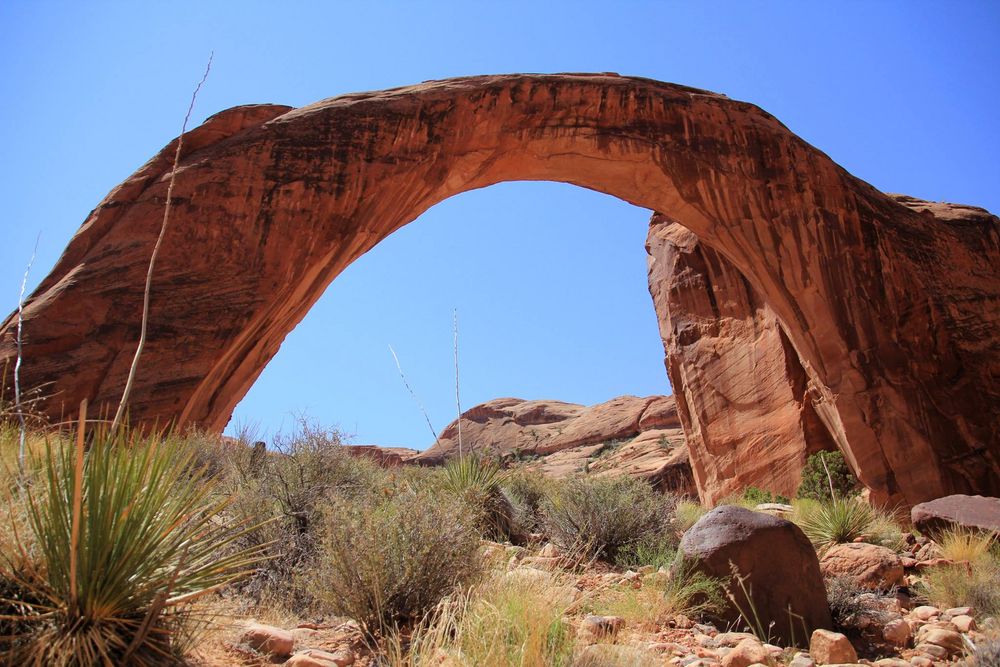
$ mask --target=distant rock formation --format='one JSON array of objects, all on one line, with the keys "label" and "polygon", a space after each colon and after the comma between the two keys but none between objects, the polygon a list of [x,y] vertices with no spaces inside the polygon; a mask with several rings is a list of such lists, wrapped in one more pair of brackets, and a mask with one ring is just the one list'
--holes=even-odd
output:
[{"label": "distant rock formation", "polygon": [[[584,472],[596,475],[629,475],[644,479],[663,490],[686,495],[696,495],[683,434],[672,396],[623,396],[589,407],[560,401],[499,398],[476,406],[464,412],[461,421],[463,451],[523,461],[530,467],[557,478]],[[457,420],[446,427],[432,447],[410,460],[427,464],[439,463],[459,453]]]}]

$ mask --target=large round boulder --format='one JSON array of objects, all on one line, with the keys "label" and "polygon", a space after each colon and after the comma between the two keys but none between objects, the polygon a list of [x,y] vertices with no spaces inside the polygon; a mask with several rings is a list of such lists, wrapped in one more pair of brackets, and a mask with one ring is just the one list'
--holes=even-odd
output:
[{"label": "large round boulder", "polygon": [[942,530],[957,528],[982,531],[1000,535],[1000,498],[957,494],[938,498],[934,500],[917,504],[911,510],[911,521],[920,532],[931,537]]},{"label": "large round boulder", "polygon": [[817,555],[809,541],[799,527],[787,520],[735,506],[720,506],[705,514],[681,539],[680,552],[684,565],[709,576],[723,579],[731,597],[719,620],[745,627],[748,617],[786,645],[806,645],[814,629],[832,627],[832,619]]}]

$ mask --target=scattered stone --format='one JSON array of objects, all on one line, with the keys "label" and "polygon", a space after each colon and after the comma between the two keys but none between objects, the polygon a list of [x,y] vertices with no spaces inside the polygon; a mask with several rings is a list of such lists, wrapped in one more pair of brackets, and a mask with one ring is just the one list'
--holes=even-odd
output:
[{"label": "scattered stone", "polygon": [[910,613],[911,616],[922,621],[929,621],[939,616],[941,612],[938,608],[931,606],[923,605],[925,606],[919,606],[913,609]]},{"label": "scattered stone", "polygon": [[742,641],[746,639],[750,639],[757,640],[754,634],[743,632],[726,632],[717,634],[714,638],[715,644],[719,646],[734,647]]},{"label": "scattered stone", "polygon": [[973,616],[973,611],[971,607],[966,606],[960,607],[950,608],[944,611],[943,615],[951,617],[960,616]]},{"label": "scattered stone", "polygon": [[788,667],[816,667],[815,661],[807,653],[801,652],[797,652],[793,658],[789,663]]},{"label": "scattered stone", "polygon": [[809,655],[820,665],[828,665],[848,663],[857,663],[858,657],[853,646],[845,635],[828,630],[816,629],[811,636],[809,647]]},{"label": "scattered stone", "polygon": [[[695,570],[707,575],[727,580],[729,589],[736,597],[738,604],[731,604],[719,615],[724,622],[735,623],[740,621],[739,608],[754,609],[760,620],[782,644],[791,644],[797,636],[802,639],[802,623],[808,630],[832,627],[832,619],[817,555],[811,544],[798,526],[787,520],[735,506],[723,505],[708,512],[684,534],[679,547],[685,561],[693,564]],[[743,578],[742,583],[733,573],[734,568]]]},{"label": "scattered stone", "polygon": [[1000,498],[955,494],[915,505],[911,510],[911,519],[914,526],[922,533],[932,537],[936,533],[952,528],[960,528],[986,531],[1000,536]]},{"label": "scattered stone", "polygon": [[795,509],[790,505],[779,503],[763,503],[755,506],[755,511],[762,512],[769,512],[781,514],[791,514]]},{"label": "scattered stone", "polygon": [[885,624],[883,628],[883,638],[890,643],[897,647],[903,648],[908,645],[912,635],[911,629],[908,623],[902,619],[894,619]]},{"label": "scattered stone", "polygon": [[882,658],[874,662],[874,664],[880,667],[910,667],[911,663],[900,658]]},{"label": "scattered stone", "polygon": [[935,660],[942,660],[948,657],[949,651],[943,647],[934,644],[924,643],[916,645],[915,650],[919,653],[923,654]]},{"label": "scattered stone", "polygon": [[308,649],[299,652],[294,655],[284,664],[289,667],[346,667],[355,663],[353,654],[345,650],[340,650],[335,653],[324,651],[317,649]]},{"label": "scattered stone", "polygon": [[919,655],[915,655],[910,658],[910,664],[914,667],[934,667],[934,660],[926,656]]},{"label": "scattered stone", "polygon": [[917,567],[918,561],[911,557],[905,556],[900,558],[901,563],[905,569],[911,569]]},{"label": "scattered stone", "polygon": [[545,544],[539,551],[538,556],[545,558],[558,558],[562,555],[556,546],[550,542]]},{"label": "scattered stone", "polygon": [[741,641],[726,655],[721,660],[722,667],[749,667],[754,664],[767,662],[769,654],[760,642],[755,638],[748,638]]},{"label": "scattered stone", "polygon": [[960,633],[954,630],[928,626],[920,629],[915,638],[918,650],[924,650],[932,655],[936,655],[937,652],[926,651],[927,646],[937,646],[943,649],[947,653],[943,657],[960,653],[964,650],[964,642]]},{"label": "scattered stone", "polygon": [[888,590],[901,584],[904,576],[904,568],[900,559],[892,550],[881,546],[864,543],[848,543],[835,545],[826,552],[820,562],[820,569],[825,577],[843,576],[850,577],[861,587],[871,590]]},{"label": "scattered stone", "polygon": [[959,615],[951,618],[951,623],[953,623],[959,632],[966,633],[976,629],[976,623],[973,617],[966,615]]},{"label": "scattered stone", "polygon": [[529,556],[522,559],[519,566],[549,571],[557,570],[561,566],[562,559],[558,557]]},{"label": "scattered stone", "polygon": [[613,636],[624,627],[625,621],[621,617],[613,616],[586,615],[583,619],[580,630],[583,635],[588,636],[595,639]]},{"label": "scattered stone", "polygon": [[286,656],[292,653],[294,646],[294,638],[291,632],[277,627],[255,623],[247,625],[240,640],[258,652],[275,656]]}]

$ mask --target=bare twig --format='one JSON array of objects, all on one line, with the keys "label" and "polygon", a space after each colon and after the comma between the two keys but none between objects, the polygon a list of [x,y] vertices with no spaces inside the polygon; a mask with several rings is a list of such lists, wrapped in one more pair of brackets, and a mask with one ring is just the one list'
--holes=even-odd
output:
[{"label": "bare twig", "polygon": [[404,385],[409,392],[424,416],[427,424],[432,434],[436,445],[438,441],[438,437],[436,432],[432,425],[428,414],[416,394],[407,381],[399,360],[392,346],[388,346],[394,359],[401,378]]},{"label": "bare twig", "polygon": [[120,424],[128,402],[141,354],[146,340],[148,321],[151,285],[156,259],[167,229],[176,177],[181,155],[184,135],[199,91],[207,79],[212,65],[214,51],[209,57],[202,79],[197,85],[193,93],[177,142],[173,164],[168,186],[163,218],[160,231],[152,251],[148,267],[144,292],[140,336],[136,351],[132,361],[121,400],[112,422],[111,429],[113,433]]},{"label": "bare twig", "polygon": [[832,480],[832,477],[828,468],[825,455],[821,451],[820,455],[820,459],[824,469],[828,482],[831,493],[832,500],[836,501],[837,499]]},{"label": "bare twig", "polygon": [[40,234],[36,238],[36,242],[22,279],[19,295],[17,314],[16,342],[17,352],[13,376],[15,400],[15,408],[17,412],[20,426],[19,441],[19,471],[23,477],[25,468],[26,446],[26,422],[21,401],[20,380],[19,373],[23,357],[23,317],[24,295],[31,268],[36,256]]},{"label": "bare twig", "polygon": [[458,329],[458,323],[457,308],[454,311],[454,354],[455,376],[455,391],[457,410],[457,430],[459,457],[463,457],[463,448],[461,424],[462,416],[462,412],[460,399],[459,380]]}]

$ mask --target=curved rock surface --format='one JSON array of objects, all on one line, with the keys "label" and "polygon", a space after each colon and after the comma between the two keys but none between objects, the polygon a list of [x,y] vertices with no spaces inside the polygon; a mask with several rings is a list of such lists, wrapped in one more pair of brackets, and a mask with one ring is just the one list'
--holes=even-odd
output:
[{"label": "curved rock surface", "polygon": [[745,277],[723,256],[700,242],[690,230],[662,215],[653,214],[647,240],[649,286],[666,352],[666,365],[686,437],[692,468],[702,500],[711,504],[751,485],[793,498],[808,454],[837,446],[814,408],[808,376],[774,313]]},{"label": "curved rock surface", "polygon": [[[528,466],[550,476],[561,477],[584,472],[596,475],[630,475],[644,479],[663,490],[692,496],[697,495],[682,431],[672,396],[622,396],[594,406],[585,406],[557,401],[500,398],[475,406],[462,414],[462,451],[482,453],[526,461]],[[410,460],[417,463],[436,464],[458,454],[458,421],[445,428],[434,445]]]},{"label": "curved rock surface", "polygon": [[1000,536],[1000,498],[956,494],[918,504],[911,509],[911,522],[921,533],[930,536],[945,530],[957,529],[988,532]]},{"label": "curved rock surface", "polygon": [[[903,204],[852,176],[760,108],[705,91],[617,74],[484,76],[440,81],[380,92],[344,95],[297,109],[273,105],[238,107],[216,115],[188,134],[177,174],[171,219],[154,277],[150,331],[130,403],[132,421],[191,424],[218,431],[292,328],[346,265],[436,203],[464,191],[510,180],[554,180],[598,190],[678,220],[734,265],[774,311],[816,390],[815,409],[876,499],[913,502],[957,492],[1000,494],[1000,220],[982,210]],[[88,217],[51,273],[26,302],[23,385],[45,391],[47,414],[71,416],[83,397],[97,410],[114,410],[138,339],[144,275],[162,217],[173,152],[173,143],[108,195]],[[14,361],[14,316],[0,326],[0,363]]]}]

